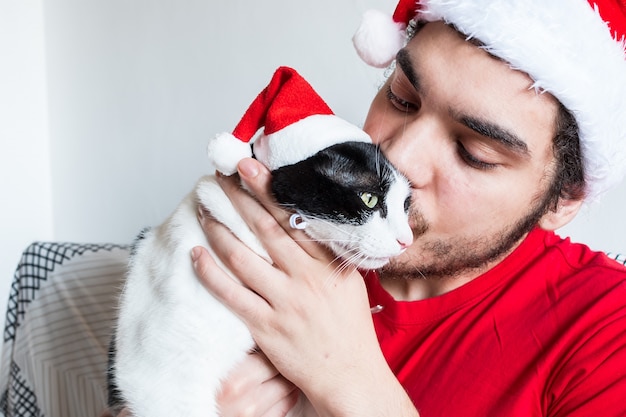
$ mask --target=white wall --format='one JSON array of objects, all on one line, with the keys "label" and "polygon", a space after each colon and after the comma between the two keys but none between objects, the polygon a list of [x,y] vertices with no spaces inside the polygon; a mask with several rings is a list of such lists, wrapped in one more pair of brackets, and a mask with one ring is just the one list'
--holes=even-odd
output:
[{"label": "white wall", "polygon": [[161,221],[202,174],[210,171],[205,153],[207,138],[219,132],[232,130],[251,101],[269,81],[274,69],[280,65],[293,65],[313,84],[336,112],[356,122],[361,121],[377,85],[379,71],[370,70],[360,63],[351,46],[350,38],[366,8],[378,6],[392,8],[393,1],[343,1],[327,0],[303,3],[289,0],[256,1],[104,0],[50,0],[45,3],[46,40],[49,88],[49,102],[55,238],[61,240],[130,242],[141,228]]},{"label": "white wall", "polygon": [[[201,174],[209,172],[204,151],[208,136],[233,128],[254,96],[266,85],[274,69],[280,65],[293,65],[310,81],[338,114],[358,124],[363,120],[382,73],[364,66],[354,53],[350,40],[364,10],[371,8],[392,11],[395,0],[323,0],[303,2],[288,0],[44,0],[0,0],[0,171],[3,200],[1,216],[0,303],[4,300],[20,250],[35,239],[129,243],[141,228],[162,221]],[[626,203],[625,184],[608,195],[603,205],[586,212],[565,231],[599,249],[626,251],[626,224],[620,219]]]},{"label": "white wall", "polygon": [[622,181],[620,185],[606,193],[602,199],[592,205],[583,207],[575,219],[569,224],[558,231],[563,236],[571,236],[572,240],[583,242],[596,250],[626,254],[626,182]]},{"label": "white wall", "polygon": [[4,314],[12,277],[23,248],[35,240],[49,240],[53,238],[52,227],[52,207],[45,79],[44,38],[42,0],[0,0],[0,193],[1,197],[0,214],[0,323],[4,324]]}]

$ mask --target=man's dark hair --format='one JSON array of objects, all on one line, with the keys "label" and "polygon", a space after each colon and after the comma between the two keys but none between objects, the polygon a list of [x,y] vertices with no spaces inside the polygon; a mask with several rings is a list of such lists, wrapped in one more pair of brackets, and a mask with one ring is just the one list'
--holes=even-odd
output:
[{"label": "man's dark hair", "polygon": [[559,199],[574,200],[582,200],[585,196],[586,190],[586,186],[578,126],[574,116],[560,102],[556,118],[556,133],[553,139],[553,151],[555,158],[555,164],[553,181],[548,191],[550,200],[549,208],[555,210],[558,206]]}]

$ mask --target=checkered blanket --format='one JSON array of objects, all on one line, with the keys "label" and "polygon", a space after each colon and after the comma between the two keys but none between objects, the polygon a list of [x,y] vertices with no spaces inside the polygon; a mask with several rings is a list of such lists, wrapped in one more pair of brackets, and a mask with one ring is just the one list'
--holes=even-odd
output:
[{"label": "checkered blanket", "polygon": [[14,276],[8,306],[4,331],[2,358],[0,365],[0,413],[6,417],[83,417],[98,416],[106,406],[106,368],[108,346],[118,295],[123,284],[129,252],[128,246],[64,243],[34,243],[25,250]]}]

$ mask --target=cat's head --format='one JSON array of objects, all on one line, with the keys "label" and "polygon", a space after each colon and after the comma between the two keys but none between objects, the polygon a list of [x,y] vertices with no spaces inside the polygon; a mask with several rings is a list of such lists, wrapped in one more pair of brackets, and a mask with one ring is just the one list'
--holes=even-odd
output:
[{"label": "cat's head", "polygon": [[306,160],[273,170],[272,189],[277,201],[287,209],[300,214],[307,224],[305,231],[312,238],[328,246],[337,256],[363,269],[374,269],[385,265],[389,259],[402,253],[414,240],[408,221],[408,210],[410,203],[410,186],[408,180],[392,166],[375,145],[361,142],[346,142],[326,148]]}]

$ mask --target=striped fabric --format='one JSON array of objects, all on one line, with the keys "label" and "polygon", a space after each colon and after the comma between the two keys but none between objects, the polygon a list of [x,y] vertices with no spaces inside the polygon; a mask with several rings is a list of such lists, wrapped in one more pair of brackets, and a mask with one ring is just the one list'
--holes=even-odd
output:
[{"label": "striped fabric", "polygon": [[106,406],[106,367],[108,346],[117,298],[124,279],[129,251],[128,247],[116,245],[86,245],[67,243],[34,243],[24,251],[13,281],[4,331],[3,354],[0,370],[0,413],[7,417],[37,416],[56,417],[83,417],[98,416]]}]

